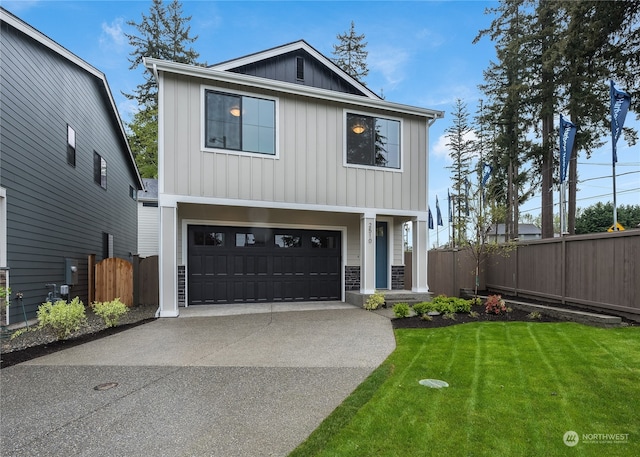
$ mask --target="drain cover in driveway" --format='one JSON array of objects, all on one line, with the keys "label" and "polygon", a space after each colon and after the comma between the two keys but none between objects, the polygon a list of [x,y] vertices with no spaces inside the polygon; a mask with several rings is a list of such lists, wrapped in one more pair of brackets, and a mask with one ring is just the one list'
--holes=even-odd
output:
[{"label": "drain cover in driveway", "polygon": [[419,381],[419,384],[432,388],[438,388],[449,387],[449,384],[446,382],[441,380],[431,379],[424,379]]}]

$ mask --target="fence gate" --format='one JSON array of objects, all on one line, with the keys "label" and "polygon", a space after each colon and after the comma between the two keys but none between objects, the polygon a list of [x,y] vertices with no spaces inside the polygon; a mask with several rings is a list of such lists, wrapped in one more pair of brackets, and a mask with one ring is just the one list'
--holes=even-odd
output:
[{"label": "fence gate", "polygon": [[99,302],[110,301],[116,298],[128,306],[133,306],[133,267],[131,263],[125,260],[118,258],[108,258],[103,260],[95,265],[95,301]]}]

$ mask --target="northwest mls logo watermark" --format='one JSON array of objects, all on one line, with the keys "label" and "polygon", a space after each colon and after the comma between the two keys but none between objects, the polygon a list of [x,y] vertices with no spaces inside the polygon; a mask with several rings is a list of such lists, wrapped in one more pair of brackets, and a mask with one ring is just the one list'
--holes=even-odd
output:
[{"label": "northwest mls logo watermark", "polygon": [[563,441],[566,446],[573,447],[579,443],[586,444],[625,444],[629,442],[629,433],[587,433],[580,435],[574,431],[567,431],[563,436]]}]

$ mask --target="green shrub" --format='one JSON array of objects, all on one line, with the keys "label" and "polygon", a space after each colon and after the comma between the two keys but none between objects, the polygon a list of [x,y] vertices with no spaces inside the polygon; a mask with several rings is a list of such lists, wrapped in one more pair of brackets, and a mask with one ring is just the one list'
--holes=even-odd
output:
[{"label": "green shrub", "polygon": [[452,320],[456,320],[456,313],[452,312],[447,312],[442,316],[444,320],[445,319]]},{"label": "green shrub", "polygon": [[437,311],[444,314],[448,313],[465,312],[470,312],[471,308],[471,300],[464,299],[455,297],[448,297],[444,295],[439,295],[432,300],[431,303],[434,311]]},{"label": "green shrub", "polygon": [[416,315],[421,316],[426,315],[428,312],[433,311],[433,307],[432,307],[430,302],[421,302],[413,305],[413,310]]},{"label": "green shrub", "polygon": [[409,316],[410,314],[410,308],[408,304],[406,303],[398,303],[393,306],[393,310],[394,314],[397,318],[405,318]]},{"label": "green shrub", "polygon": [[432,321],[433,319],[433,317],[431,315],[427,314],[422,314],[420,317],[420,319],[427,321]]},{"label": "green shrub", "polygon": [[533,311],[527,315],[528,318],[534,320],[539,320],[542,318],[542,314],[541,313],[537,311]]},{"label": "green shrub", "polygon": [[102,318],[107,328],[108,327],[113,327],[117,326],[120,318],[129,311],[128,307],[117,298],[115,300],[108,302],[96,302],[92,304],[92,308],[95,314]]},{"label": "green shrub", "polygon": [[479,313],[474,311],[471,311],[469,314],[470,317],[475,319],[479,318]]},{"label": "green shrub", "polygon": [[376,310],[385,303],[384,294],[381,292],[376,292],[368,297],[363,307],[368,310]]},{"label": "green shrub", "polygon": [[86,322],[85,308],[82,302],[77,297],[68,303],[63,300],[58,300],[54,305],[50,302],[43,303],[38,309],[37,316],[39,323],[38,329],[49,328],[56,334],[57,339],[66,339],[72,332],[80,329]]}]

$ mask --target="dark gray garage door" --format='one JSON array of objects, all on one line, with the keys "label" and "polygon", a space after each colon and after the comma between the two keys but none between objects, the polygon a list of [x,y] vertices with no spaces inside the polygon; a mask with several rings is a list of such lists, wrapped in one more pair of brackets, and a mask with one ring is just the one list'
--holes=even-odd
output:
[{"label": "dark gray garage door", "polygon": [[341,232],[327,231],[205,226],[188,226],[188,296],[190,305],[247,302],[341,300]]}]

